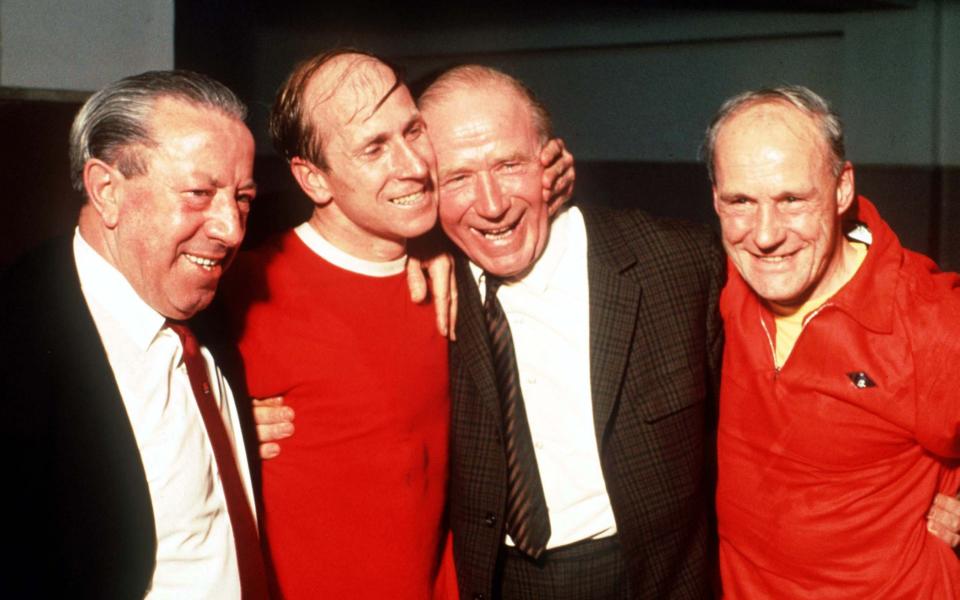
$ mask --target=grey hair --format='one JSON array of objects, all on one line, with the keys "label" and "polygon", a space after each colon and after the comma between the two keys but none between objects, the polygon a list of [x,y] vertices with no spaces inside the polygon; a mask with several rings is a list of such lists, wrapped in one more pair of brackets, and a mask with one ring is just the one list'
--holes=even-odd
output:
[{"label": "grey hair", "polygon": [[498,83],[504,85],[513,90],[526,102],[534,120],[534,126],[540,138],[540,142],[544,143],[553,137],[552,119],[547,109],[527,86],[517,79],[501,71],[483,65],[469,64],[451,68],[443,73],[433,81],[419,97],[418,102],[421,109],[441,100],[445,95],[462,88],[473,86],[483,87]]},{"label": "grey hair", "polygon": [[716,185],[715,174],[715,147],[719,132],[727,119],[740,110],[753,105],[772,101],[786,102],[816,119],[819,125],[824,139],[833,156],[832,170],[835,176],[839,176],[846,161],[843,126],[840,117],[823,98],[805,86],[787,85],[747,91],[726,100],[714,116],[706,131],[700,154],[706,165],[711,183]]},{"label": "grey hair", "polygon": [[148,71],[121,79],[108,85],[91,96],[80,109],[73,122],[70,133],[71,184],[79,192],[84,193],[83,173],[85,163],[93,157],[115,165],[127,177],[146,173],[146,165],[134,146],[155,146],[149,126],[150,115],[156,101],[164,97],[181,100],[197,106],[214,109],[240,121],[246,120],[247,108],[230,89],[209,77],[187,70]]}]

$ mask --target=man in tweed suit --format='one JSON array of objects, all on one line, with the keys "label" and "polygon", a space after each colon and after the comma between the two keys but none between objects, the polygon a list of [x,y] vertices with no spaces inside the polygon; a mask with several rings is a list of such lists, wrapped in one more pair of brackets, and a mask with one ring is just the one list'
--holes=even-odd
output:
[{"label": "man in tweed suit", "polygon": [[[710,529],[714,400],[722,339],[716,303],[723,280],[723,255],[708,229],[652,218],[640,212],[571,207],[550,219],[539,193],[540,169],[535,156],[550,134],[549,115],[522,84],[492,69],[468,65],[445,73],[423,95],[420,102],[438,156],[441,222],[445,231],[463,253],[456,260],[460,303],[456,338],[450,353],[452,403],[450,516],[462,598],[701,598],[711,596]],[[508,479],[504,429],[482,295],[490,281],[502,280],[496,295],[512,330],[520,385],[549,516],[549,542],[536,560],[516,547],[505,529]]]}]

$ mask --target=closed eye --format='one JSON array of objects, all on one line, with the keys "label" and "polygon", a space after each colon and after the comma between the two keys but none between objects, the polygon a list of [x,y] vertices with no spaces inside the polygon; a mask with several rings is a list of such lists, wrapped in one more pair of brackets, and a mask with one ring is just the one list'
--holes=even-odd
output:
[{"label": "closed eye", "polygon": [[426,127],[423,122],[415,122],[407,129],[406,133],[406,137],[411,140],[415,140],[421,137],[425,131]]},{"label": "closed eye", "polygon": [[443,178],[441,184],[442,186],[455,185],[462,183],[468,178],[468,174],[464,173],[456,173]]}]

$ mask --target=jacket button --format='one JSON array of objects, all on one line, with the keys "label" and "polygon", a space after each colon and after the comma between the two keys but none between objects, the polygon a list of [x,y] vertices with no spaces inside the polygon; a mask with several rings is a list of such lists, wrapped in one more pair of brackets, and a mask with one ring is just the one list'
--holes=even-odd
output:
[{"label": "jacket button", "polygon": [[494,527],[497,521],[497,518],[495,514],[490,512],[485,515],[484,522],[488,527]]},{"label": "jacket button", "polygon": [[480,593],[475,593],[473,596],[473,600],[484,600],[485,597],[484,594]]}]

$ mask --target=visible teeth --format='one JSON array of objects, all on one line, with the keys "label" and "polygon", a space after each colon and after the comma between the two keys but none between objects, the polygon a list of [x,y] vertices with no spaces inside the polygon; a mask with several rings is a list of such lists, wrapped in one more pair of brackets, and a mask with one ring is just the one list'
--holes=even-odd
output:
[{"label": "visible teeth", "polygon": [[407,195],[391,199],[392,203],[403,206],[407,206],[412,205],[418,203],[422,198],[424,193],[422,190]]},{"label": "visible teeth", "polygon": [[182,255],[190,262],[206,269],[211,269],[217,265],[218,261],[214,259],[205,258],[193,255],[187,254]]},{"label": "visible teeth", "polygon": [[481,235],[490,240],[499,240],[504,239],[510,235],[513,231],[515,227],[511,226],[493,230],[484,230],[486,231],[477,230]]},{"label": "visible teeth", "polygon": [[781,262],[786,260],[787,256],[769,256],[767,257],[760,257],[760,260],[764,262]]}]

